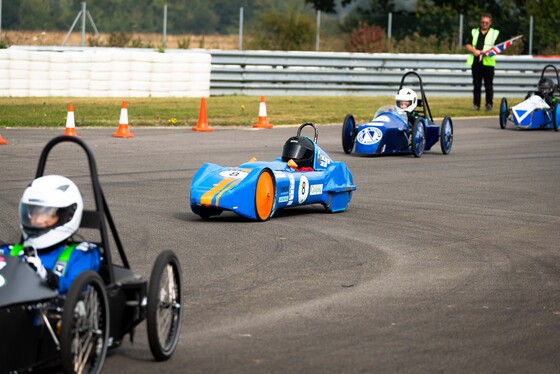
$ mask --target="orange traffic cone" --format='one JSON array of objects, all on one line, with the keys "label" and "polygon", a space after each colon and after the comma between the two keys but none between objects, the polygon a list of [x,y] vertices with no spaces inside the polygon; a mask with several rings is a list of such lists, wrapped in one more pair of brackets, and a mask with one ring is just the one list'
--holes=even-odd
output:
[{"label": "orange traffic cone", "polygon": [[193,131],[204,132],[210,132],[214,130],[208,125],[206,111],[206,102],[205,98],[201,98],[201,102],[199,116],[198,121],[196,126],[191,128]]},{"label": "orange traffic cone", "polygon": [[113,134],[113,137],[126,138],[132,138],[135,136],[129,130],[128,124],[128,120],[127,105],[126,101],[123,101],[121,107],[120,118],[117,131]]},{"label": "orange traffic cone", "polygon": [[4,145],[7,144],[7,141],[3,139],[1,135],[0,136],[0,145]]},{"label": "orange traffic cone", "polygon": [[260,101],[259,109],[258,122],[252,126],[254,127],[252,128],[272,128],[273,126],[271,123],[270,125],[267,118],[267,114],[265,100],[264,96],[261,96]]},{"label": "orange traffic cone", "polygon": [[64,135],[67,136],[77,136],[75,128],[74,113],[74,108],[72,103],[68,103],[68,112],[66,120],[66,127]]}]

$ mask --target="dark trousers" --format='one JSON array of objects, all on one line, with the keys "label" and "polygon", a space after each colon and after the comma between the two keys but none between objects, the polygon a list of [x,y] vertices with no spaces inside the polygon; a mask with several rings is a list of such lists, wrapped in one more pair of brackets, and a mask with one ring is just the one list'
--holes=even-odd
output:
[{"label": "dark trousers", "polygon": [[493,89],[494,67],[484,66],[481,62],[475,61],[472,66],[473,88],[473,104],[480,107],[481,99],[481,93],[482,81],[484,80],[485,93],[486,97],[486,104],[493,105]]}]

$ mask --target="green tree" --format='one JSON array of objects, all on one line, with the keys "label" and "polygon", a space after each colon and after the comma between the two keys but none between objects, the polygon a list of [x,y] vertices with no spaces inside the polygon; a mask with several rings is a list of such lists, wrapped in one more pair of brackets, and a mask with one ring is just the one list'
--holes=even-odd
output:
[{"label": "green tree", "polygon": [[313,18],[309,15],[306,15],[301,4],[292,1],[283,4],[277,8],[272,10],[263,12],[257,15],[257,21],[252,31],[253,39],[252,46],[257,49],[278,50],[307,50],[311,49],[315,33],[315,26]]}]

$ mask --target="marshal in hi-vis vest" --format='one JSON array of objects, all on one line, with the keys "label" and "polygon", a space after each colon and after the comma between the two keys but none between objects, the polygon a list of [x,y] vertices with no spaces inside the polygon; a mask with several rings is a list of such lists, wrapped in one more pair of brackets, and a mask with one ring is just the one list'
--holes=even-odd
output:
[{"label": "marshal in hi-vis vest", "polygon": [[[487,50],[494,46],[499,34],[498,30],[490,28],[486,34],[484,41],[483,50]],[[495,56],[490,57],[484,56],[481,63],[485,66],[490,66],[495,67],[496,63]],[[480,28],[476,28],[471,30],[472,36],[472,47],[476,46],[480,32]],[[472,54],[470,54],[466,62],[467,66],[472,66],[475,56]]]}]

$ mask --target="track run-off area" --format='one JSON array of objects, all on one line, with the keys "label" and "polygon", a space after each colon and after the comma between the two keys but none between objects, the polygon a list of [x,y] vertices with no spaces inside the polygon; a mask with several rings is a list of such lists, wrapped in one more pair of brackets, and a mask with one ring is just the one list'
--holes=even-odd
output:
[{"label": "track run-off area", "polygon": [[[147,277],[159,251],[173,249],[181,261],[184,279],[183,322],[179,344],[171,361],[154,362],[149,350],[144,323],[139,326],[132,345],[128,340],[107,355],[104,373],[184,372],[193,373],[390,373],[478,372],[558,373],[560,363],[560,132],[500,130],[497,118],[454,119],[454,142],[450,156],[442,154],[438,143],[420,158],[405,156],[366,157],[342,153],[340,125],[320,125],[318,143],[333,159],[347,163],[357,187],[347,211],[329,215],[321,205],[279,210],[268,222],[252,222],[228,212],[205,221],[190,211],[189,188],[194,173],[206,162],[234,167],[254,157],[267,162],[279,157],[284,143],[298,128],[276,126],[269,130],[246,128],[216,128],[210,133],[198,133],[186,128],[132,128],[134,139],[112,138],[113,128],[77,128],[77,133],[94,151],[103,190],[133,270]],[[33,179],[42,148],[51,139],[65,130],[8,128],[0,132],[9,144],[0,146],[0,241],[19,241],[18,203],[26,186]],[[75,144],[62,144],[51,151],[45,173],[66,175],[78,184],[88,205],[92,200],[85,154]]]}]

